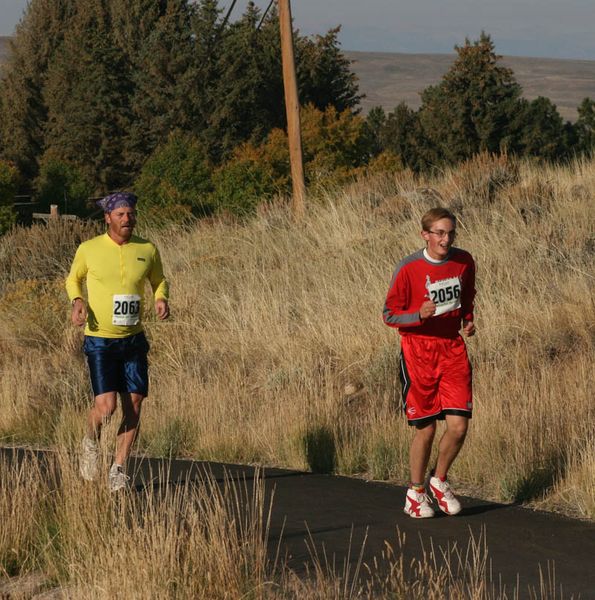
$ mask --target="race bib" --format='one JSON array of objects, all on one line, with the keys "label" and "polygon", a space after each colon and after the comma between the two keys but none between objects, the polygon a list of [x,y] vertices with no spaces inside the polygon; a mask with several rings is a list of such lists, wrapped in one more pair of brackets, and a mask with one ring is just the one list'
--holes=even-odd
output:
[{"label": "race bib", "polygon": [[426,283],[429,298],[436,304],[436,311],[433,316],[436,316],[461,308],[461,286],[459,278],[455,277],[434,282],[430,282],[428,277]]},{"label": "race bib", "polygon": [[132,326],[139,324],[140,310],[140,296],[132,294],[133,295],[113,295],[112,325]]}]

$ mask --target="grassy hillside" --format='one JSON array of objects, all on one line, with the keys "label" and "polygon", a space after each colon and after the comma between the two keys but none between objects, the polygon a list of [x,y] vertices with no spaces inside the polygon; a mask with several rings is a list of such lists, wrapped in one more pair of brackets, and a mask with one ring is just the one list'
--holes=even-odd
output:
[{"label": "grassy hillside", "polygon": [[[140,449],[147,453],[330,471],[406,483],[410,432],[400,413],[396,366],[397,338],[379,317],[395,262],[420,246],[418,219],[427,208],[441,201],[460,214],[460,245],[472,251],[478,263],[477,336],[468,342],[474,366],[476,410],[467,444],[451,476],[458,487],[490,499],[525,502],[590,518],[595,518],[595,446],[592,402],[595,307],[593,300],[595,162],[582,162],[565,169],[541,168],[482,157],[436,180],[418,180],[406,173],[373,181],[362,181],[348,189],[311,200],[307,221],[296,227],[284,206],[270,207],[248,224],[203,222],[186,228],[144,232],[160,246],[172,285],[172,320],[160,324],[148,315],[148,333],[152,342],[152,389],[144,415]],[[83,334],[68,324],[68,308],[62,283],[78,241],[96,233],[96,226],[62,224],[17,230],[0,241],[0,442],[75,445],[81,434],[89,395],[88,378],[80,349]]]},{"label": "grassy hillside", "polygon": [[[593,403],[595,335],[594,279],[595,162],[579,162],[567,168],[544,168],[481,157],[434,180],[418,180],[407,172],[358,184],[310,199],[306,221],[296,226],[283,203],[265,208],[250,223],[204,222],[162,230],[140,229],[160,246],[172,287],[172,320],[160,324],[147,312],[147,329],[151,344],[151,394],[144,407],[139,452],[327,471],[407,483],[407,453],[411,432],[399,410],[396,334],[381,323],[381,308],[395,262],[420,246],[419,218],[427,208],[442,202],[460,216],[458,244],[472,251],[478,264],[477,335],[467,344],[474,367],[475,410],[467,442],[450,475],[457,489],[496,500],[516,501],[589,519],[595,518],[595,436]],[[90,399],[89,379],[81,352],[82,332],[70,325],[63,281],[78,242],[98,233],[100,225],[65,221],[14,231],[0,239],[0,442],[55,447],[61,483],[53,488],[35,460],[16,467],[0,459],[0,591],[8,575],[42,571],[46,582],[70,598],[138,597],[173,598],[396,598],[412,596],[439,600],[448,588],[450,598],[497,600],[516,596],[516,590],[494,588],[483,537],[437,561],[432,551],[411,565],[402,558],[403,535],[368,572],[373,589],[358,589],[353,574],[320,561],[307,579],[297,577],[282,561],[267,563],[267,504],[261,480],[252,492],[240,483],[171,486],[158,495],[149,490],[114,500],[104,485],[88,485],[78,476],[76,456]],[[109,460],[117,420],[104,432],[103,461]],[[561,597],[546,577],[544,588],[530,596],[544,600]]]}]

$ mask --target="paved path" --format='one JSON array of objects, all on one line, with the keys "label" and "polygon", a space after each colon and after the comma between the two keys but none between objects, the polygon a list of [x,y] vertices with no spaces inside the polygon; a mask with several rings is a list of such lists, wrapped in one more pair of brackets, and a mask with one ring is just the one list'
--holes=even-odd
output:
[{"label": "paved path", "polygon": [[[406,535],[405,552],[406,561],[413,557],[421,557],[422,549],[456,547],[463,552],[468,548],[471,533],[476,540],[485,535],[493,581],[501,583],[509,594],[517,584],[520,598],[529,597],[528,588],[540,589],[540,566],[544,574],[554,565],[556,588],[563,591],[563,598],[595,599],[595,524],[514,506],[491,503],[471,498],[462,498],[463,512],[454,518],[438,515],[434,519],[414,520],[402,513],[405,489],[397,486],[343,477],[314,474],[270,468],[264,471],[266,491],[274,490],[271,530],[271,548],[275,548],[280,536],[282,552],[288,556],[290,566],[299,573],[304,571],[311,556],[309,546],[313,540],[319,552],[324,548],[340,567],[346,559],[355,566],[364,541],[363,560],[368,563],[385,548],[385,539],[397,550],[397,530]],[[189,461],[134,458],[129,465],[129,473],[134,473],[134,487],[140,491],[149,486],[156,490],[167,484],[157,474],[166,472],[169,483],[197,480],[207,472],[222,482],[226,473],[235,479],[252,481],[255,471],[254,467]]]}]

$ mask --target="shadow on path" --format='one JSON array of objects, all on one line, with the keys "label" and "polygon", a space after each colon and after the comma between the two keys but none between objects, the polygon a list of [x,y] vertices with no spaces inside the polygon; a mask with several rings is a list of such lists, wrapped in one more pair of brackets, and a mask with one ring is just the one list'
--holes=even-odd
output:
[{"label": "shadow on path", "polygon": [[[402,512],[405,488],[384,483],[368,482],[359,479],[278,469],[216,463],[132,457],[127,470],[133,476],[133,487],[139,492],[152,489],[156,493],[168,486],[204,481],[205,476],[222,483],[228,478],[250,485],[259,474],[264,479],[267,498],[274,494],[271,519],[270,546],[274,552],[280,539],[281,554],[287,557],[289,566],[299,574],[305,573],[311,563],[313,550],[333,558],[333,564],[356,563],[363,545],[363,561],[369,564],[385,550],[387,543],[399,552],[399,537],[405,536],[404,556],[406,561],[421,557],[425,549],[433,547],[439,555],[448,548],[463,551],[468,547],[470,538],[485,539],[493,580],[509,591],[518,585],[520,598],[529,597],[528,587],[539,589],[542,575],[554,566],[556,587],[563,590],[563,598],[595,598],[595,524],[576,520],[549,513],[462,497],[463,512],[454,518],[439,514],[434,519],[414,520]],[[18,461],[32,452],[42,463],[47,460],[47,452],[3,447],[1,454]]]}]

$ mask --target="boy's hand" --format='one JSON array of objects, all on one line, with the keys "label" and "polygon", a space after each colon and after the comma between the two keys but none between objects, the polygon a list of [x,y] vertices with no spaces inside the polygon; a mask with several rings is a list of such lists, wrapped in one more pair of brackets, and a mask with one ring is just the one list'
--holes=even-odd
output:
[{"label": "boy's hand", "polygon": [[466,337],[470,337],[474,335],[475,333],[475,326],[473,321],[469,321],[463,320],[463,333]]},{"label": "boy's hand", "polygon": [[430,300],[426,300],[421,306],[419,310],[419,314],[421,319],[426,319],[434,315],[436,308],[436,304]]}]

